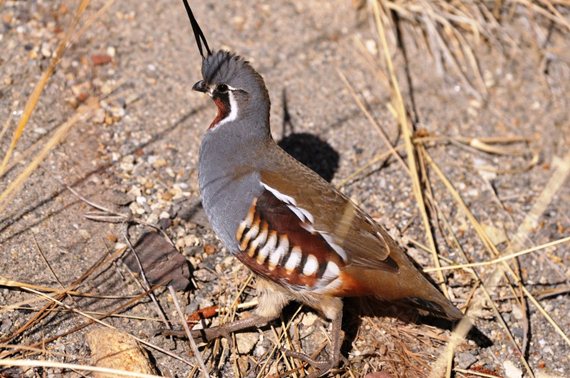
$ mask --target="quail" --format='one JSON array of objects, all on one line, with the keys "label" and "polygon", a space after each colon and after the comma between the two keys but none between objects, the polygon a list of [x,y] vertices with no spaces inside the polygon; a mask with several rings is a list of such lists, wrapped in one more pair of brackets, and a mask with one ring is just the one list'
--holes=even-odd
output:
[{"label": "quail", "polygon": [[270,98],[262,77],[248,62],[238,55],[224,50],[212,51],[187,2],[183,0],[202,59],[202,79],[193,85],[192,89],[210,95],[217,108],[217,114],[209,126],[201,144],[199,159],[199,185],[204,209],[214,231],[230,252],[257,275],[258,305],[252,316],[221,326],[194,332],[205,341],[244,329],[262,326],[279,317],[283,308],[291,301],[298,301],[318,311],[332,323],[330,359],[323,361],[314,360],[303,354],[289,351],[290,355],[300,358],[314,367],[317,377],[338,366],[341,357],[343,297],[368,296],[390,301],[398,300],[442,318],[458,320],[464,315],[424,277],[389,233],[336,188],[282,150],[270,136]]}]

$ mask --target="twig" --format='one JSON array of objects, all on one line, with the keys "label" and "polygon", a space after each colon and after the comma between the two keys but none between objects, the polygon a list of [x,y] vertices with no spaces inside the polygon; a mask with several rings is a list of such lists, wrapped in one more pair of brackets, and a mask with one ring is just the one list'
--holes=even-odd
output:
[{"label": "twig", "polygon": [[[105,327],[117,330],[117,328],[94,317],[82,311],[68,305],[54,298],[48,296],[42,293],[32,289],[26,289],[26,291],[32,292],[49,300],[56,304],[81,315]],[[151,348],[155,349],[191,366],[193,365],[188,361],[181,357],[174,354],[147,341],[133,335],[129,334],[129,336],[133,338],[137,341]]]},{"label": "twig", "polygon": [[502,262],[534,252],[568,242],[570,241],[570,236],[560,239],[544,244],[527,249],[514,253],[500,256],[501,257],[490,260],[479,262],[473,263],[444,266],[437,268],[425,268],[423,272],[433,272],[439,270],[448,270],[463,269],[468,268],[485,266],[492,265]]},{"label": "twig", "polygon": [[160,376],[120,370],[109,368],[75,364],[63,363],[54,361],[40,360],[28,360],[0,359],[0,366],[36,367],[49,367],[59,369],[75,369],[121,376],[143,378],[161,378]]},{"label": "twig", "polygon": [[473,370],[469,370],[457,368],[454,368],[453,370],[460,373],[477,376],[479,377],[490,378],[500,378],[500,376],[487,374]]},{"label": "twig", "polygon": [[203,377],[209,378],[209,374],[201,355],[195,342],[192,336],[192,334],[185,319],[175,292],[174,288],[170,285],[168,285],[168,289],[172,298],[177,312],[181,320],[182,325],[188,337],[189,343],[194,354],[194,355],[198,361]]}]

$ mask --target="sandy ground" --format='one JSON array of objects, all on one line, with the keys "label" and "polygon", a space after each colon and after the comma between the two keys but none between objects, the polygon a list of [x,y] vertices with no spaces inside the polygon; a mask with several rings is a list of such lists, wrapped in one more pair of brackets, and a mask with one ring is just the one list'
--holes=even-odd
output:
[{"label": "sandy ground", "polygon": [[[5,190],[60,126],[74,114],[82,100],[98,108],[89,120],[78,123],[33,174],[0,216],[0,277],[55,289],[69,286],[101,258],[125,246],[127,233],[133,241],[149,227],[92,221],[84,217],[92,208],[64,187],[71,186],[83,197],[144,222],[160,225],[190,262],[195,288],[177,295],[188,313],[211,305],[230,306],[237,296],[242,303],[253,299],[253,288],[245,283],[250,273],[224,250],[198,212],[197,163],[200,140],[216,110],[209,99],[189,89],[199,78],[200,59],[181,2],[117,1],[69,47],[36,108],[0,187]],[[530,27],[527,20],[515,18],[501,51],[484,46],[478,49],[487,97],[475,96],[455,74],[439,75],[434,60],[405,33],[411,88],[404,84],[406,62],[399,53],[393,56],[408,104],[414,96],[418,130],[425,136],[441,138],[427,144],[428,151],[502,252],[511,241],[515,252],[570,235],[570,187],[563,165],[568,166],[570,139],[568,100],[570,77],[567,32]],[[375,127],[367,120],[338,74],[342,72],[390,139],[401,144],[396,123],[387,107],[391,92],[377,74],[381,67],[374,27],[366,11],[357,11],[349,1],[313,2],[197,1],[193,7],[212,48],[228,48],[248,58],[264,77],[272,100],[272,131],[275,138],[302,144],[308,138],[324,150],[315,160],[347,194],[380,221],[401,232],[407,241],[427,242],[409,176],[394,159],[381,167],[377,164],[346,184],[343,180],[387,148]],[[14,118],[0,145],[5,152],[15,124],[70,19],[75,5],[68,1],[6,1],[0,5],[0,120]],[[348,361],[337,376],[348,377],[383,371],[396,376],[424,376],[444,349],[451,332],[421,323],[410,323],[400,318],[358,315],[344,326],[353,337],[343,349]],[[51,312],[13,339],[14,334],[47,302],[24,290],[0,285],[0,339],[18,346],[35,345],[41,352],[18,353],[0,344],[1,358],[28,358],[90,364],[90,351],[84,337],[93,325],[44,344],[40,341],[69,332],[87,319],[63,310]],[[225,342],[202,349],[210,370],[219,376],[263,376],[287,371],[280,353],[273,350],[277,334],[289,333],[295,344],[310,353],[326,341],[327,324],[308,309],[291,306],[282,319],[293,324],[287,333],[281,323],[239,336],[237,350],[230,350]],[[529,343],[525,356],[535,375],[570,376],[570,345],[528,300],[521,305],[503,278],[498,287],[488,288],[516,343]],[[569,248],[566,244],[521,257],[517,265],[526,287],[566,335],[570,334]],[[483,350],[468,342],[461,343],[454,366],[498,376],[528,376],[516,350],[489,303],[471,315],[477,325],[495,344]],[[65,303],[78,309],[102,313],[115,310],[142,290],[122,266],[105,262],[76,289],[82,292],[117,297],[105,298],[66,297]],[[155,334],[163,325],[152,302],[146,297],[119,312],[130,317],[108,317],[104,321],[195,364],[186,342]],[[429,172],[439,211],[454,229],[459,242],[472,262],[490,259],[463,213],[433,172]],[[159,375],[184,377],[199,374],[186,363],[147,347]],[[490,154],[458,142],[458,138],[524,136],[529,142],[498,146],[506,154]],[[446,272],[452,297],[461,309],[475,287],[473,278],[463,271]],[[438,233],[439,254],[456,262],[465,262],[450,238]],[[49,374],[79,376],[76,370],[36,369],[3,371],[8,376]],[[164,288],[156,293],[168,319],[178,325],[172,302]],[[430,255],[419,248],[412,254],[422,266],[434,266]],[[496,265],[477,269],[484,281],[496,274]],[[88,15],[103,6],[104,1],[92,1]],[[368,49],[367,53],[357,47],[362,42]],[[479,289],[473,298],[484,298]]]}]

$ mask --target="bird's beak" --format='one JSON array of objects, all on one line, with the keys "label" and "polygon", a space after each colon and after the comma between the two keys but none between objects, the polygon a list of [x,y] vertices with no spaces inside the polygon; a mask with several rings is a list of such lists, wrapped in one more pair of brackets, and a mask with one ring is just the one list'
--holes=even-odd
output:
[{"label": "bird's beak", "polygon": [[200,92],[205,93],[209,91],[209,87],[208,86],[204,80],[201,80],[197,82],[192,86],[192,90]]}]

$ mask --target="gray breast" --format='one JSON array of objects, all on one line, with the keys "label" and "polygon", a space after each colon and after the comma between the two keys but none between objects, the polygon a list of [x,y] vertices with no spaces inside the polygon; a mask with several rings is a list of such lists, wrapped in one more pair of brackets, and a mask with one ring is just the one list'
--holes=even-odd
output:
[{"label": "gray breast", "polygon": [[227,143],[214,132],[209,132],[203,139],[200,152],[199,167],[199,183],[203,206],[214,231],[231,253],[238,253],[239,249],[235,234],[240,223],[246,216],[253,199],[259,196],[263,189],[260,184],[259,175],[256,170],[244,164],[248,159],[243,159],[246,152],[239,148],[233,143]]}]

